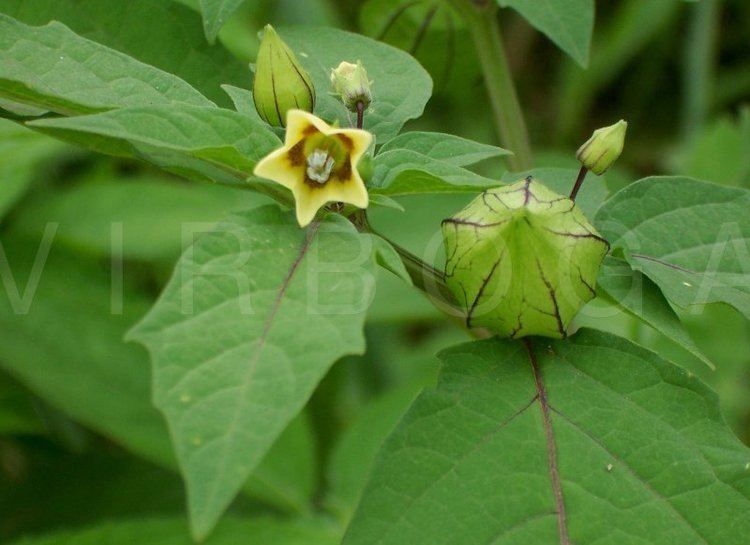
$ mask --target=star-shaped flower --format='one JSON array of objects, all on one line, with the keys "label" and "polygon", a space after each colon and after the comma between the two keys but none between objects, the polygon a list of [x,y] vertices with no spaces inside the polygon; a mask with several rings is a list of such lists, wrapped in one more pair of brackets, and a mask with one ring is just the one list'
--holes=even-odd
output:
[{"label": "star-shaped flower", "polygon": [[368,207],[368,193],[357,169],[357,164],[370,145],[373,137],[368,131],[332,127],[314,115],[300,110],[290,110],[287,115],[286,133],[284,146],[265,157],[255,166],[254,175],[272,180],[290,189],[295,197],[297,222],[303,227],[310,223],[319,209],[329,202],[345,202],[361,208]]}]

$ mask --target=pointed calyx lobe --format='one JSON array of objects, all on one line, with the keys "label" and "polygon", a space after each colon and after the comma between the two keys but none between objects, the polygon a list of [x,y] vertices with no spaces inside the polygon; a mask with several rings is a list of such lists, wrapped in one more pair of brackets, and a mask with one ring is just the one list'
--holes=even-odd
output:
[{"label": "pointed calyx lobe", "polygon": [[485,327],[503,336],[514,338],[535,335],[563,338],[570,321],[585,303],[594,297],[596,276],[609,246],[570,199],[555,193],[531,177],[514,184],[485,192],[455,216],[443,221],[443,232],[447,254],[446,283],[466,311],[466,322],[469,327]]}]

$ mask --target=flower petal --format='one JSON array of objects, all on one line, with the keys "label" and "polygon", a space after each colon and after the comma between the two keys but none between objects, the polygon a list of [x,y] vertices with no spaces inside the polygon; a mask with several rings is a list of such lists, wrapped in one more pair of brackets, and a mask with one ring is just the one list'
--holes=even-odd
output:
[{"label": "flower petal", "polygon": [[301,140],[307,135],[307,130],[312,126],[320,132],[324,134],[328,134],[332,130],[330,126],[322,120],[309,112],[294,109],[287,112],[285,146],[293,146]]},{"label": "flower petal", "polygon": [[371,133],[361,129],[349,129],[331,129],[328,135],[335,135],[339,134],[348,138],[352,145],[350,155],[353,167],[356,167],[357,163],[366,152],[370,146],[373,138]]},{"label": "flower petal", "polygon": [[254,168],[253,175],[272,180],[292,190],[299,184],[303,174],[300,167],[296,168],[291,165],[288,155],[288,148],[285,146],[271,153],[259,161]]},{"label": "flower petal", "polygon": [[367,208],[369,201],[368,193],[364,183],[357,171],[353,170],[350,179],[341,181],[335,180],[329,183],[325,188],[329,201],[338,201],[347,203],[362,208]]},{"label": "flower petal", "polygon": [[303,183],[295,187],[293,191],[296,204],[296,215],[299,226],[304,227],[312,221],[320,208],[328,202],[327,193],[323,188],[311,188]]}]

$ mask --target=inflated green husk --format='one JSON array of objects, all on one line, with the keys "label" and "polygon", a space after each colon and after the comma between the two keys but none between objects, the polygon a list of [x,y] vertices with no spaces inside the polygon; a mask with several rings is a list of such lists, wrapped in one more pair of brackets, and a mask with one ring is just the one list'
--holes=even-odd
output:
[{"label": "inflated green husk", "polygon": [[594,297],[597,274],[609,246],[570,199],[557,194],[530,177],[514,184],[485,192],[455,216],[442,222],[446,252],[446,284],[466,310],[466,322],[469,327],[485,327],[503,336],[514,338],[530,335],[564,338],[570,321],[585,303]]},{"label": "inflated green husk", "polygon": [[311,78],[301,65],[292,51],[278,35],[271,25],[266,25],[257,58],[253,88],[253,96],[256,108],[261,118],[272,126],[284,127],[287,113],[291,108],[312,112],[315,101],[315,91]]}]

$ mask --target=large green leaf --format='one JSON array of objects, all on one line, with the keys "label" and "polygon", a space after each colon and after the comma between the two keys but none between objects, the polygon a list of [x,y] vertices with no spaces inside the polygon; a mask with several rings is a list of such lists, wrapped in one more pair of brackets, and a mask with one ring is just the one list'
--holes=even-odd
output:
[{"label": "large green leaf", "polygon": [[[147,355],[139,346],[124,344],[122,337],[129,326],[148,309],[148,300],[130,289],[125,292],[120,313],[117,289],[111,289],[109,271],[90,263],[65,256],[53,245],[48,259],[44,259],[53,243],[48,237],[55,234],[55,228],[46,230],[46,240],[4,237],[0,255],[0,267],[3,282],[0,291],[0,366],[50,404],[77,420],[150,460],[169,466],[173,459],[167,431],[159,414],[150,402],[150,381]],[[35,277],[39,283],[35,290]]]},{"label": "large green leaf", "polygon": [[[14,542],[13,545],[194,545],[182,518],[146,518],[127,521],[108,522],[82,529],[63,531],[41,536],[25,538]],[[201,543],[205,545],[236,545],[241,542],[256,545],[336,545],[339,539],[337,529],[325,520],[309,518],[293,519],[288,520],[267,518],[246,519],[230,518],[222,522],[212,537]]]},{"label": "large green leaf", "polygon": [[[8,483],[7,474],[0,475],[0,502],[4,507],[0,524],[0,541],[5,545],[21,537],[82,527],[107,521],[143,517],[184,517],[184,486],[178,474],[124,453],[109,443],[87,433],[59,414],[41,404],[43,411],[45,435],[34,441],[22,438],[14,442],[19,454],[25,462],[21,478]],[[251,509],[251,502],[243,502],[239,509]]]},{"label": "large green leaf", "polygon": [[315,113],[330,121],[339,120],[342,126],[353,125],[352,114],[346,110],[340,98],[331,93],[330,72],[343,61],[354,62],[362,60],[369,77],[373,82],[372,87],[373,101],[364,118],[364,128],[375,134],[377,143],[383,143],[396,135],[406,121],[420,116],[431,94],[432,84],[430,77],[414,58],[401,50],[360,35],[331,28],[292,27],[279,29],[279,33],[294,51],[305,68],[310,74],[316,89],[317,98]]},{"label": "large green leaf", "polygon": [[242,88],[229,85],[223,85],[222,88],[230,98],[236,111],[248,115],[254,119],[259,121],[260,119],[253,98],[252,91]]},{"label": "large green leaf", "polygon": [[479,175],[454,164],[433,158],[408,149],[394,149],[377,155],[373,162],[374,170],[369,190],[377,194],[392,195],[403,195],[425,193],[478,193],[485,189],[502,185],[500,182]]},{"label": "large green leaf", "polygon": [[205,40],[200,16],[193,10],[176,2],[159,0],[129,0],[125,2],[118,0],[0,0],[0,11],[30,25],[42,25],[54,20],[63,23],[79,35],[126,54],[144,63],[179,77],[221,106],[229,106],[229,101],[220,88],[221,83],[240,85],[245,81],[249,84],[251,79],[250,70],[219,45],[209,46]]},{"label": "large green leaf", "polygon": [[385,144],[380,150],[380,154],[390,150],[404,149],[413,151],[434,159],[442,161],[461,167],[468,166],[489,158],[511,155],[511,152],[498,147],[480,143],[450,134],[431,132],[423,132],[415,131],[403,133]]},{"label": "large green leaf", "polygon": [[401,387],[389,392],[366,407],[353,424],[344,432],[333,450],[328,471],[329,488],[326,498],[326,506],[348,522],[358,501],[380,446],[396,425],[416,396],[421,386],[416,383]]},{"label": "large green leaf", "polygon": [[531,340],[532,345],[496,339],[461,345],[441,353],[444,364],[438,386],[421,394],[380,452],[362,501],[344,540],[344,544],[452,544],[456,543],[618,545],[743,545],[750,530],[750,451],[733,436],[722,419],[715,394],[689,373],[618,337],[593,331],[584,331],[565,341]]},{"label": "large green leaf", "polygon": [[220,220],[229,211],[250,207],[255,194],[207,184],[191,185],[164,177],[152,176],[140,176],[131,178],[115,178],[77,185],[54,192],[45,193],[27,203],[14,222],[15,229],[38,236],[49,221],[59,223],[56,239],[78,249],[105,256],[114,253],[126,259],[167,261],[172,262],[178,258],[185,246],[193,242],[189,236],[192,230]]},{"label": "large green leaf", "polygon": [[657,331],[689,351],[709,366],[713,368],[712,364],[696,345],[683,326],[679,318],[657,286],[640,272],[632,270],[628,264],[623,260],[607,256],[603,262],[601,271],[597,281],[597,287],[617,306],[640,318]]},{"label": "large green leaf", "polygon": [[224,25],[245,0],[200,0],[200,7],[203,17],[204,30],[207,39],[213,44],[219,32]]},{"label": "large green leaf", "polygon": [[371,238],[358,235],[351,224],[337,216],[303,230],[275,205],[232,216],[198,239],[180,261],[173,278],[157,304],[130,335],[149,347],[154,369],[154,396],[157,407],[166,415],[186,484],[193,531],[197,537],[205,537],[273,441],[309,398],[320,379],[340,356],[364,351],[362,328],[365,311],[371,300],[374,284]]},{"label": "large green leaf", "polygon": [[99,150],[117,154],[140,156],[164,168],[186,176],[228,183],[243,183],[251,174],[256,161],[280,145],[279,139],[265,126],[246,115],[230,110],[183,105],[163,106],[125,108],[96,114],[66,118],[52,118],[33,121],[29,125],[54,135],[66,138]]},{"label": "large green leaf", "polygon": [[7,120],[0,120],[0,218],[4,215],[24,192],[31,181],[35,172],[42,166],[45,159],[49,159],[62,148],[60,144],[49,138],[35,133]]},{"label": "large green leaf", "polygon": [[[119,291],[111,272],[85,259],[64,254],[54,243],[49,259],[44,259],[50,247],[31,239],[5,237],[0,250],[0,322],[0,365],[37,395],[58,409],[137,454],[168,468],[175,468],[175,462],[166,426],[151,402],[151,375],[146,352],[137,346],[123,341],[126,330],[146,311],[151,301],[127,286],[131,284],[128,277],[123,278],[124,291]],[[308,422],[302,417],[291,423],[243,488],[250,495],[292,512],[307,510],[315,474],[311,435]],[[35,269],[36,254],[40,257],[41,269]],[[35,289],[35,277],[40,281]]]},{"label": "large green leaf", "polygon": [[590,47],[594,24],[595,12],[594,0],[497,0],[502,7],[511,7],[520,13],[529,23],[549,37],[556,44],[579,64],[584,67],[588,64]]},{"label": "large green leaf", "polygon": [[33,400],[29,392],[3,373],[0,373],[0,437],[15,434],[41,434],[45,429],[35,409]]},{"label": "large green leaf", "polygon": [[124,54],[81,37],[60,23],[52,22],[42,27],[28,26],[0,13],[0,62],[3,68],[0,74],[0,97],[25,105],[69,115],[127,106],[182,104],[209,107],[214,104],[188,84],[177,77],[142,63]]},{"label": "large green leaf", "polygon": [[620,250],[633,268],[642,272],[654,281],[671,301],[683,308],[714,302],[724,302],[740,310],[746,317],[750,317],[750,246],[750,190],[724,187],[683,177],[654,177],[641,180],[625,188],[606,202],[596,215],[596,226],[610,242],[614,252]]}]

